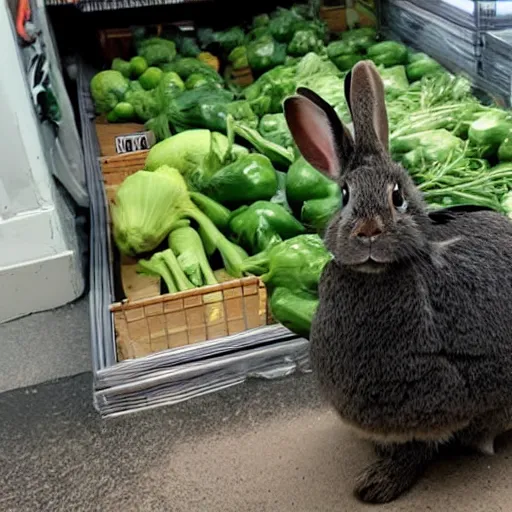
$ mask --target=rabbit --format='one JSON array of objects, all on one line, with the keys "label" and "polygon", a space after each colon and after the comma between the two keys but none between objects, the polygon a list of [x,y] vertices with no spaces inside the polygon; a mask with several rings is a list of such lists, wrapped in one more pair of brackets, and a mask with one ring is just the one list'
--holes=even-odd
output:
[{"label": "rabbit", "polygon": [[334,258],[325,268],[319,284],[319,306],[311,327],[311,364],[321,391],[347,425],[374,443],[379,459],[358,477],[354,494],[364,502],[381,503],[392,501],[411,488],[445,443],[458,443],[492,455],[495,437],[512,427],[512,224],[504,215],[484,208],[460,206],[431,212],[405,169],[390,158],[388,151],[388,126],[383,84],[375,65],[368,60],[357,63],[345,79],[345,95],[354,124],[354,138],[332,108],[312,90],[301,88],[283,103],[286,120],[298,148],[306,161],[341,186],[343,204],[326,229],[323,240]]}]

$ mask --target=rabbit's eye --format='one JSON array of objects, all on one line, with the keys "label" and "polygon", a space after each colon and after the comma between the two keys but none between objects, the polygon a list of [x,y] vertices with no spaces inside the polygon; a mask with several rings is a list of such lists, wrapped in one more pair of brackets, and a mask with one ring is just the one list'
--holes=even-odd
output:
[{"label": "rabbit's eye", "polygon": [[349,200],[349,189],[347,184],[344,184],[342,188],[342,205],[343,207],[347,205]]},{"label": "rabbit's eye", "polygon": [[400,186],[396,183],[395,185],[392,192],[392,200],[394,207],[398,210],[402,212],[406,210],[407,206],[407,203],[402,193]]}]

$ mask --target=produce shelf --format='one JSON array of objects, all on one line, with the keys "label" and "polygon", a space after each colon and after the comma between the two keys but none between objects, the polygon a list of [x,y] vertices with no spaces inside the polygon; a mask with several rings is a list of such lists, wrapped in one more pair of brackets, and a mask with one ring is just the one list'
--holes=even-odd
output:
[{"label": "produce shelf", "polygon": [[115,298],[113,269],[111,262],[110,232],[107,206],[108,201],[101,167],[107,157],[102,157],[95,120],[94,109],[89,91],[89,83],[96,70],[79,61],[77,82],[79,105],[87,178],[91,207],[90,313],[92,353],[94,377],[94,404],[102,416],[114,416],[153,407],[175,403],[241,383],[252,377],[263,378],[279,378],[293,373],[309,371],[309,342],[295,335],[279,324],[267,326],[242,332],[238,334],[166,350],[143,357],[118,362],[116,351],[116,337],[113,314],[109,309]]},{"label": "produce shelf", "polygon": [[154,7],[159,7],[169,5],[175,5],[206,2],[211,0],[46,0],[46,6],[61,6],[74,4],[83,12],[100,12],[118,10]]}]

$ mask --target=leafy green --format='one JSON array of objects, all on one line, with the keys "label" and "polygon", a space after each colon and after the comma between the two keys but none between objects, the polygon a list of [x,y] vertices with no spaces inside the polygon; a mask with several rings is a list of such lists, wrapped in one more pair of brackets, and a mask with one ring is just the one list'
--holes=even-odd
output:
[{"label": "leafy green", "polygon": [[177,257],[177,262],[187,277],[194,286],[199,287],[205,285],[209,285],[218,284],[207,258],[200,236],[192,227],[182,227],[172,231],[169,236],[169,247]]}]

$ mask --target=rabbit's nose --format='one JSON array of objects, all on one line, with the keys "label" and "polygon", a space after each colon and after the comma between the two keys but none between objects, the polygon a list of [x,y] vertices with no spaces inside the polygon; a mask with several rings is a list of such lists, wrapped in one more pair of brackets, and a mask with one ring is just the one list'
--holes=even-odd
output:
[{"label": "rabbit's nose", "polygon": [[365,219],[357,223],[353,232],[353,236],[356,236],[359,240],[364,242],[373,241],[383,232],[383,224],[381,219],[377,217],[373,217],[375,218]]}]

